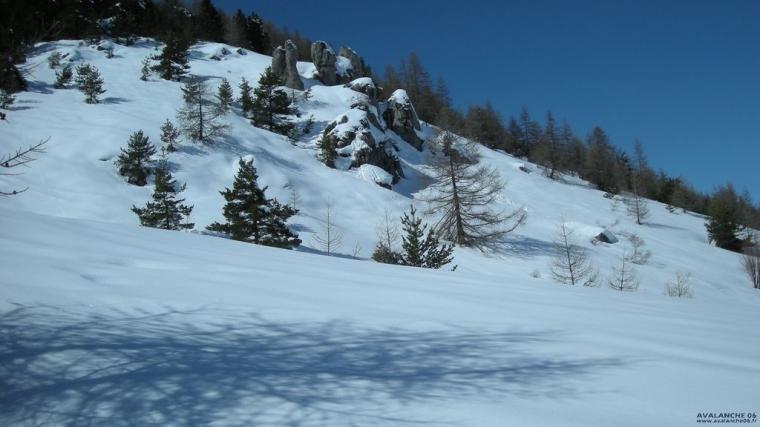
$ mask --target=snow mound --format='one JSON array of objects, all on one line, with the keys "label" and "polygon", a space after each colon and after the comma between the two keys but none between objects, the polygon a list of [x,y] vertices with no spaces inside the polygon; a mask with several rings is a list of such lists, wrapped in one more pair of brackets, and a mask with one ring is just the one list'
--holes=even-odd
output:
[{"label": "snow mound", "polygon": [[362,164],[356,171],[358,177],[366,181],[371,182],[390,189],[394,180],[393,176],[381,168],[377,166],[369,164]]}]

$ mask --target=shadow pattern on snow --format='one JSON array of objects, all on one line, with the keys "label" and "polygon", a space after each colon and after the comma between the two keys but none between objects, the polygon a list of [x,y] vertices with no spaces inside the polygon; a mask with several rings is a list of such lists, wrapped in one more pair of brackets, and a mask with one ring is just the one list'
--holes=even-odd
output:
[{"label": "shadow pattern on snow", "polygon": [[155,425],[207,425],[220,422],[226,425],[379,424],[414,424],[437,423],[432,413],[429,420],[389,417],[389,406],[477,395],[502,398],[510,395],[575,398],[590,392],[586,383],[583,392],[572,386],[588,376],[625,364],[618,358],[579,358],[531,351],[531,346],[558,339],[556,331],[486,333],[467,331],[423,331],[364,329],[342,321],[319,323],[287,323],[267,321],[255,314],[233,314],[206,309],[180,311],[168,308],[158,313],[114,311],[80,313],[68,309],[46,306],[19,306],[0,315],[0,422],[4,425],[138,426]]}]

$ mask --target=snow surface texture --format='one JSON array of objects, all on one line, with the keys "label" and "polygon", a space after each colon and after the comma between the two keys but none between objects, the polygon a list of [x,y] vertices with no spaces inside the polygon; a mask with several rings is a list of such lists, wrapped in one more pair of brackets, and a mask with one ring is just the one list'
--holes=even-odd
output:
[{"label": "snow surface texture", "polygon": [[[185,142],[169,159],[179,182],[187,183],[186,199],[196,206],[191,219],[199,230],[221,217],[221,189],[231,185],[239,156],[253,155],[267,193],[287,203],[291,187],[298,189],[300,214],[290,221],[305,242],[300,252],[267,248],[204,235],[141,228],[129,208],[149,200],[152,188],[129,186],[116,172],[113,161],[131,133],[141,128],[157,144],[161,122],[174,118],[181,101],[180,84],[161,80],[139,81],[141,59],[155,52],[153,42],[144,41],[130,48],[114,44],[114,59],[74,40],[40,45],[31,57],[31,91],[19,94],[7,121],[0,123],[0,143],[4,153],[51,136],[46,152],[23,175],[3,177],[4,188],[31,187],[26,193],[0,200],[0,266],[5,270],[0,280],[0,425],[470,425],[695,426],[697,412],[760,411],[755,392],[760,374],[760,294],[743,278],[737,255],[707,245],[702,217],[686,213],[670,214],[662,204],[651,203],[652,219],[640,227],[600,193],[570,176],[562,183],[545,179],[534,164],[483,148],[483,161],[499,170],[508,183],[501,204],[504,209],[527,208],[529,221],[489,254],[458,248],[455,253],[456,271],[431,271],[307,253],[321,251],[310,235],[321,230],[328,200],[345,241],[338,254],[368,258],[375,243],[375,226],[387,210],[395,218],[409,206],[427,183],[428,149],[421,153],[397,138],[405,177],[390,191],[374,183],[388,178],[369,166],[350,171],[329,169],[316,160],[316,139],[325,125],[348,110],[358,93],[342,86],[325,87],[309,79],[314,65],[300,62],[298,68],[313,96],[300,104],[304,118],[314,115],[315,129],[296,143],[254,127],[234,112],[226,116],[231,135],[207,148]],[[548,271],[556,226],[565,220],[605,278],[625,248],[626,235],[636,232],[653,252],[648,264],[636,267],[642,285],[636,293],[554,284]],[[190,69],[215,86],[226,76],[235,88],[243,75],[254,84],[272,58],[210,42],[192,47]],[[76,89],[52,89],[53,76],[44,59],[56,49],[99,67],[108,90],[101,105],[87,105]],[[665,297],[663,286],[679,272],[691,273],[693,299]],[[606,228],[621,239],[618,244],[590,244],[592,238]],[[225,47],[229,51],[218,61],[208,59]]]}]

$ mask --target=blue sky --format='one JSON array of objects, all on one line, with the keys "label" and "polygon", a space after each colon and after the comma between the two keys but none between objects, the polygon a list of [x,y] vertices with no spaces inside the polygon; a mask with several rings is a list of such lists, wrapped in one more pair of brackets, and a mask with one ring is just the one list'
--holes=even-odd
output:
[{"label": "blue sky", "polygon": [[411,50],[417,53],[432,76],[443,76],[458,107],[489,100],[507,118],[526,105],[534,116],[543,120],[547,110],[569,121],[581,136],[596,124],[608,131],[614,143],[628,150],[639,137],[653,167],[686,177],[701,190],[712,190],[715,186],[732,180],[739,190],[748,189],[756,201],[760,200],[760,1],[602,1],[441,1],[387,0],[383,2],[268,0],[255,1],[218,0],[214,3],[228,11],[252,9],[265,18],[314,39],[324,39],[337,48],[343,43],[356,49],[377,72],[388,63],[395,64]]}]

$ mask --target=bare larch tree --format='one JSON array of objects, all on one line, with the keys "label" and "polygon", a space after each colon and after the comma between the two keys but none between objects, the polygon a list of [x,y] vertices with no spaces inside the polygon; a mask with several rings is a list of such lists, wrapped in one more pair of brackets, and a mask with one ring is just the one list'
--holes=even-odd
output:
[{"label": "bare larch tree", "polygon": [[326,213],[322,228],[322,233],[313,235],[314,242],[321,247],[324,252],[328,255],[330,255],[338,249],[342,245],[343,239],[343,234],[336,226],[334,222],[332,204],[328,201],[326,209]]},{"label": "bare larch tree", "polygon": [[630,261],[630,255],[626,252],[620,257],[619,264],[613,267],[613,273],[608,282],[608,286],[612,289],[620,291],[627,291],[631,292],[637,290],[639,286],[639,279]]},{"label": "bare larch tree", "polygon": [[[0,168],[5,169],[11,169],[19,167],[26,167],[31,162],[35,160],[34,154],[40,154],[45,152],[44,147],[43,146],[49,141],[49,137],[25,149],[19,149],[15,152],[9,153],[0,158]],[[18,190],[0,190],[0,196],[10,196],[18,194],[27,190],[29,187]],[[6,172],[0,172],[0,176],[9,176],[18,175],[18,173]]]},{"label": "bare larch tree", "polygon": [[554,248],[555,254],[551,266],[551,272],[554,279],[560,283],[572,285],[581,284],[584,286],[595,286],[598,278],[598,271],[594,268],[589,259],[585,249],[579,246],[574,236],[574,231],[563,220],[558,227],[557,233],[554,242]]},{"label": "bare larch tree", "polygon": [[493,205],[501,195],[505,185],[497,171],[491,168],[478,164],[478,151],[474,143],[468,142],[455,148],[456,137],[448,131],[442,131],[434,142],[443,154],[433,165],[434,181],[425,200],[429,205],[427,213],[441,216],[434,228],[441,237],[457,245],[480,248],[488,247],[524,223],[527,219],[527,212],[523,209],[518,209],[508,213],[493,210]]}]

